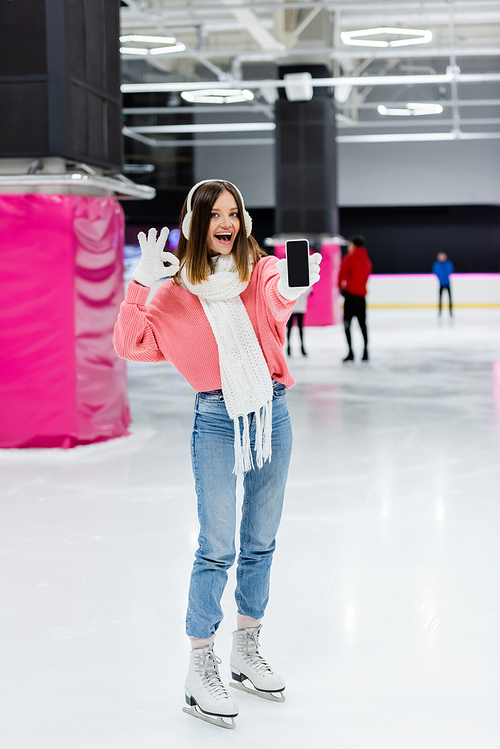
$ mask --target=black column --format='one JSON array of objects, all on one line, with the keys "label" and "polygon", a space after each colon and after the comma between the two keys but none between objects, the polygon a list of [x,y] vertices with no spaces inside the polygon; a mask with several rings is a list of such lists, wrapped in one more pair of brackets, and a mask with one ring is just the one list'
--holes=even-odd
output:
[{"label": "black column", "polygon": [[[315,88],[313,98],[309,101],[287,101],[284,90],[280,90],[280,97],[276,103],[276,184],[277,200],[276,229],[278,233],[298,233],[307,235],[325,233],[332,234],[338,232],[338,214],[336,188],[335,110],[332,98],[325,89]],[[328,77],[331,73],[322,66],[280,67],[280,78],[288,72],[310,72],[315,77]]]},{"label": "black column", "polygon": [[114,169],[121,169],[122,154],[119,34],[119,0],[5,0],[1,3],[0,46],[0,100],[2,104],[2,116],[0,120],[0,157],[44,157],[57,156]]}]

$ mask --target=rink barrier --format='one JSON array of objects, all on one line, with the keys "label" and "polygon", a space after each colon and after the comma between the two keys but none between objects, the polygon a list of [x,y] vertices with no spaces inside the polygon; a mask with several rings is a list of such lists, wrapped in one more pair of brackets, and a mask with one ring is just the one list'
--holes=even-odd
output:
[{"label": "rink barrier", "polygon": [[[434,304],[373,304],[367,303],[367,308],[376,309],[438,309],[439,305],[438,303]],[[500,303],[455,303],[453,299],[453,308],[500,308]]]},{"label": "rink barrier", "polygon": [[[368,285],[367,306],[371,309],[438,309],[439,282],[435,274],[375,274],[370,277]],[[500,308],[500,274],[485,273],[481,274],[451,274],[451,289],[454,308]],[[443,293],[443,308],[447,308],[448,300],[447,293]]]}]

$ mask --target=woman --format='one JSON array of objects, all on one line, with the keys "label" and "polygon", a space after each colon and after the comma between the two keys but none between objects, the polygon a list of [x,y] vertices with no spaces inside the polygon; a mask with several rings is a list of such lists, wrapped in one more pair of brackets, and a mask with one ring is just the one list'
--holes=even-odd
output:
[{"label": "woman", "polygon": [[[181,212],[181,235],[177,257],[163,250],[169,231],[163,228],[156,242],[156,231],[138,235],[143,256],[130,284],[115,329],[115,348],[120,357],[140,361],[170,361],[197,391],[191,449],[200,524],[199,544],[191,576],[186,626],[192,649],[185,691],[189,714],[227,728],[233,728],[238,709],[220,679],[214,647],[215,635],[223,616],[220,603],[227,580],[227,571],[235,561],[235,496],[237,475],[244,475],[244,494],[235,597],[238,611],[230,663],[234,687],[277,701],[283,701],[284,679],[274,672],[258,651],[261,622],[268,601],[270,570],[280,518],[291,450],[292,438],[285,391],[294,384],[283,355],[285,325],[295,302],[305,288],[290,288],[286,281],[286,261],[265,256],[251,234],[251,221],[238,188],[225,180],[206,180],[192,187]],[[152,283],[165,275],[171,278],[160,287],[148,306],[144,307]],[[319,254],[310,258],[311,284],[319,279]]]}]

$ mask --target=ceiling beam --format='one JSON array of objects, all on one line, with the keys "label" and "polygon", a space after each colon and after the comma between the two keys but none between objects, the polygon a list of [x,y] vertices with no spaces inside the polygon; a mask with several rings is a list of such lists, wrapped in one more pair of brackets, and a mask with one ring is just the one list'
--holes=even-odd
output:
[{"label": "ceiling beam", "polygon": [[[459,83],[471,83],[500,82],[500,73],[480,73],[476,74],[459,74],[455,76],[447,74],[376,76],[345,76],[334,78],[312,78],[310,84],[314,87],[333,87],[339,85],[366,86],[392,86],[449,83],[455,80]],[[121,89],[123,93],[155,92],[192,90],[213,88],[213,82],[186,82],[122,84]],[[249,89],[271,88],[273,89],[285,87],[285,81],[280,79],[253,80],[238,81],[239,85]],[[230,88],[234,83],[230,81],[221,81],[217,86],[221,88]]]},{"label": "ceiling beam", "polygon": [[300,36],[303,32],[323,9],[320,5],[313,7],[313,8],[291,33],[291,43],[289,46],[291,47],[298,42]]},{"label": "ceiling beam", "polygon": [[248,32],[261,48],[267,50],[285,50],[285,45],[278,41],[268,29],[263,24],[250,6],[241,0],[241,3],[235,3],[234,0],[222,0],[222,4],[230,7],[232,13],[245,27]]},{"label": "ceiling beam", "polygon": [[[440,118],[439,115],[425,116],[402,117],[394,116],[392,118],[381,115],[381,119],[346,122],[341,120],[337,123],[337,127],[344,130],[368,129],[371,128],[377,129],[390,128],[421,128],[454,126],[454,118]],[[470,126],[474,125],[489,126],[496,126],[500,124],[500,118],[495,118],[465,118],[460,121],[460,126]]]},{"label": "ceiling beam", "polygon": [[203,114],[214,113],[219,114],[223,113],[236,112],[240,113],[244,112],[249,113],[249,112],[258,113],[259,111],[251,104],[242,105],[232,104],[216,105],[192,105],[177,107],[126,107],[122,108],[122,113],[130,115],[144,115],[195,114]]},{"label": "ceiling beam", "polygon": [[222,139],[215,138],[205,139],[200,139],[196,138],[188,140],[174,139],[158,139],[149,137],[136,133],[129,128],[123,127],[122,132],[125,136],[150,146],[151,147],[171,147],[175,148],[182,147],[203,147],[224,146],[231,145],[236,146],[259,145],[274,145],[276,139],[267,137],[253,138],[238,138],[226,137]]},{"label": "ceiling beam", "polygon": [[[275,123],[238,122],[236,123],[226,122],[224,123],[217,123],[170,125],[127,126],[127,132],[143,134],[198,134],[211,132],[216,133],[255,132],[268,132],[275,129]],[[408,118],[395,117],[372,120],[345,122],[341,115],[337,126],[342,129],[373,129],[408,128],[436,128],[454,126],[454,118],[441,118],[437,116],[430,118],[420,116]],[[470,118],[461,120],[461,126],[479,125],[492,127],[500,124],[500,118]]]},{"label": "ceiling beam", "polygon": [[[315,47],[307,48],[295,47],[289,50],[268,49],[264,52],[259,50],[249,51],[230,49],[205,50],[201,55],[207,59],[220,59],[244,56],[245,61],[264,61],[280,60],[287,56],[316,57],[327,57],[339,61],[351,59],[356,60],[371,58],[376,59],[419,58],[447,58],[453,55],[460,57],[497,57],[500,53],[500,45],[489,45],[483,46],[469,46],[463,45],[451,46],[445,45],[437,47],[404,47],[396,49],[392,48],[368,48],[364,49],[360,47],[341,49],[330,47]],[[180,59],[193,57],[192,51],[171,53],[168,59]]]},{"label": "ceiling beam", "polygon": [[[445,107],[450,107],[455,104],[461,107],[472,107],[495,106],[500,106],[500,99],[486,99],[464,100],[457,100],[456,102],[450,99],[446,100],[437,99],[433,101],[429,101],[419,100],[424,104],[433,104],[438,103]],[[357,109],[376,109],[381,103],[393,105],[399,102],[393,101],[389,102],[386,100],[383,101],[356,103]],[[337,107],[342,107],[342,104],[337,103]],[[350,103],[344,106],[349,107]]]},{"label": "ceiling beam", "polygon": [[[374,0],[367,0],[365,4],[355,3],[335,2],[335,0],[299,0],[295,2],[289,0],[270,2],[255,2],[228,0],[226,5],[230,9],[243,7],[262,12],[284,9],[299,9],[319,7],[334,11],[342,11],[350,22],[364,23],[367,16],[366,11],[384,12],[392,15],[398,10],[405,18],[410,11],[417,18],[433,21],[436,16],[436,23],[447,25],[448,21],[448,2],[444,0],[437,2],[410,2],[406,3],[397,0],[393,3],[381,3]],[[494,9],[490,11],[478,11],[476,2],[466,3],[474,11],[462,10],[457,7],[456,14],[459,23],[480,22],[484,19],[487,23],[498,19],[500,12],[500,3],[495,0],[488,2],[480,2],[481,6]],[[188,5],[171,5],[165,10],[165,14],[182,13],[207,13],[220,12],[221,6],[215,3],[192,3]],[[356,16],[352,12],[358,10],[363,10],[363,16]]]},{"label": "ceiling beam", "polygon": [[338,135],[336,138],[337,143],[356,143],[409,142],[420,141],[424,142],[435,141],[481,140],[490,139],[500,139],[500,132],[469,132],[451,131],[453,132],[429,133],[392,133],[356,135]]},{"label": "ceiling beam", "polygon": [[[149,115],[202,114],[212,114],[229,115],[236,112],[255,113],[256,111],[252,105],[234,105],[193,105],[182,107],[124,107],[121,112],[127,115],[142,116]],[[500,107],[500,99],[459,100],[456,103],[451,100],[420,101],[424,104],[432,104],[439,103],[445,108],[451,107],[455,104],[460,107]],[[360,102],[356,104],[356,109],[375,110],[381,104],[395,104],[398,102],[388,102],[385,98],[383,101],[371,102]],[[346,103],[345,107],[351,107],[352,105]],[[344,106],[337,103],[338,108]]]},{"label": "ceiling beam", "polygon": [[[425,133],[394,133],[351,135],[336,135],[336,142],[340,144],[345,143],[372,143],[417,142],[472,140],[500,139],[500,132],[464,132],[453,132]],[[162,140],[144,137],[133,133],[127,132],[128,128],[123,128],[123,134],[153,147],[175,148],[182,147],[209,147],[220,146],[225,148],[229,145],[239,146],[246,145],[272,145],[276,142],[274,138],[214,139],[186,140],[166,139]]]}]

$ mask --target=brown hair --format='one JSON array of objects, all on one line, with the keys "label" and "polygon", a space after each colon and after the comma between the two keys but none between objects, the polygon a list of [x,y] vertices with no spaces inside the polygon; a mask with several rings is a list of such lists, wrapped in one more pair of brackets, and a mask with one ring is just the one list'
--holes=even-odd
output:
[{"label": "brown hair", "polygon": [[[210,251],[207,244],[207,238],[210,225],[212,208],[220,194],[226,191],[232,194],[237,205],[240,221],[240,229],[236,237],[231,253],[234,258],[241,282],[249,281],[250,275],[250,265],[254,265],[266,254],[251,235],[247,237],[244,222],[244,210],[238,192],[231,183],[223,180],[215,180],[201,185],[195,192],[192,198],[192,212],[189,231],[189,239],[186,239],[181,229],[177,253],[181,269],[185,267],[188,280],[193,285],[207,280],[214,268],[214,259],[210,255]],[[187,212],[187,197],[181,210],[180,227]],[[174,278],[176,284],[181,285],[180,271]]]}]

